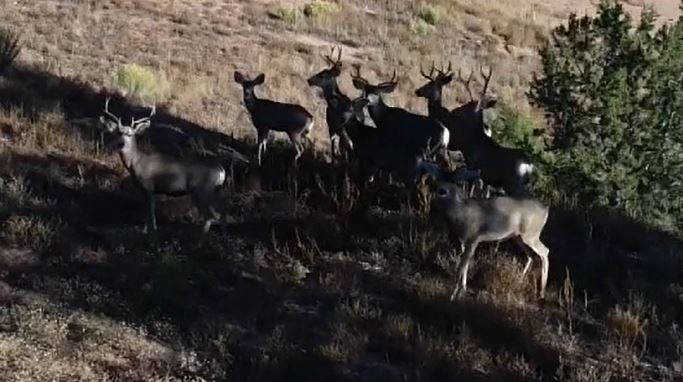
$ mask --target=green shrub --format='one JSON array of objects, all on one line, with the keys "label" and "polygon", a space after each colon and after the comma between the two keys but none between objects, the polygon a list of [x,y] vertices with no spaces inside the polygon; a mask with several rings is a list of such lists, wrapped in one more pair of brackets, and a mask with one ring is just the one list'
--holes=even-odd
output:
[{"label": "green shrub", "polygon": [[430,34],[435,30],[434,26],[429,24],[422,19],[421,18],[416,21],[412,22],[410,26],[410,30],[415,34],[421,36],[426,36]]},{"label": "green shrub", "polygon": [[0,28],[0,75],[4,74],[6,70],[10,67],[20,52],[21,48],[18,34],[11,30],[6,28]]},{"label": "green shrub", "polygon": [[293,26],[298,25],[302,18],[302,14],[299,9],[294,6],[282,4],[278,6],[275,12],[275,16],[280,19],[284,21],[287,25]]},{"label": "green shrub", "polygon": [[341,11],[341,7],[336,3],[328,1],[317,0],[307,4],[304,8],[304,15],[310,18],[321,21],[327,21],[334,15]]},{"label": "green shrub", "polygon": [[169,93],[170,86],[164,73],[159,72],[147,67],[135,64],[126,64],[118,69],[114,76],[113,82],[116,87],[124,92],[128,96],[138,99],[145,102],[151,102],[155,103],[164,100]]},{"label": "green shrub", "polygon": [[563,194],[575,196],[584,208],[602,206],[621,211],[631,216],[668,229],[679,229],[683,224],[683,184],[680,179],[683,169],[683,90],[680,85],[683,81],[683,17],[673,26],[655,30],[653,11],[644,11],[639,25],[634,25],[619,3],[602,2],[595,18],[570,16],[568,23],[555,29],[548,45],[540,50],[543,67],[543,76],[534,80],[528,95],[532,103],[544,108],[548,115],[554,134],[550,147],[557,160],[554,165],[555,181]]},{"label": "green shrub", "polygon": [[430,25],[436,25],[442,21],[444,17],[442,8],[438,6],[425,3],[420,3],[418,11],[418,16],[426,23]]}]

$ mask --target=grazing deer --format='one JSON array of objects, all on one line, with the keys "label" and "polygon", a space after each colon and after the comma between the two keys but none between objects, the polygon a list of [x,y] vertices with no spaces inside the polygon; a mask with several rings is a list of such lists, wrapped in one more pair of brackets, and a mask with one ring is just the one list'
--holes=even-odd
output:
[{"label": "grazing deer", "polygon": [[355,66],[356,73],[352,75],[354,87],[362,91],[362,97],[368,101],[367,109],[371,118],[383,136],[385,145],[394,146],[402,149],[409,160],[414,161],[415,156],[423,154],[430,155],[448,147],[450,136],[448,129],[441,123],[435,119],[411,113],[404,109],[386,105],[381,95],[393,92],[398,84],[395,70],[391,80],[377,85],[372,85],[360,75],[360,66]]},{"label": "grazing deer", "polygon": [[456,126],[454,137],[455,146],[462,152],[469,169],[482,169],[482,179],[486,184],[497,187],[502,187],[508,194],[517,195],[526,194],[525,185],[526,181],[535,168],[523,150],[504,147],[495,142],[491,137],[491,132],[484,123],[483,116],[484,109],[495,106],[496,100],[487,97],[486,93],[492,74],[492,69],[487,75],[481,67],[480,72],[485,83],[477,101],[474,97],[470,85],[473,75],[473,71],[466,81],[459,70],[458,75],[458,81],[463,83],[470,97],[470,101],[451,112],[451,126]]},{"label": "grazing deer", "polygon": [[257,155],[259,167],[261,165],[262,155],[266,150],[268,135],[270,130],[278,131],[287,133],[295,149],[293,164],[296,166],[298,158],[302,155],[304,149],[301,138],[306,136],[312,130],[313,122],[313,116],[306,109],[299,105],[283,103],[265,99],[258,99],[253,89],[264,82],[265,76],[262,72],[254,80],[250,80],[237,70],[234,75],[235,81],[241,85],[243,89],[245,106],[249,112],[252,121],[257,131],[258,139],[258,148]]},{"label": "grazing deer", "polygon": [[338,86],[337,78],[341,73],[342,63],[341,61],[342,49],[338,47],[338,54],[336,59],[332,59],[335,50],[333,46],[331,50],[331,55],[325,55],[324,57],[329,67],[310,77],[307,81],[309,86],[322,88],[323,96],[327,104],[326,117],[331,144],[331,153],[337,157],[341,156],[340,141],[341,141],[345,154],[353,150],[353,142],[348,133],[346,125],[350,123],[354,123],[352,112],[352,106],[350,98],[341,92]]},{"label": "grazing deer", "polygon": [[[155,107],[152,107],[149,116],[139,119],[132,119],[129,125],[124,124],[121,119],[109,111],[109,98],[106,99],[104,111],[104,115],[100,117],[100,122],[107,131],[117,135],[116,147],[122,162],[137,184],[145,191],[148,203],[148,223],[144,231],[157,229],[155,210],[155,194],[164,194],[174,196],[190,194],[195,205],[206,219],[203,231],[208,232],[212,224],[220,219],[221,214],[217,202],[217,192],[219,187],[223,185],[226,178],[226,172],[220,164],[207,161],[193,161],[176,158],[156,152],[147,153],[140,150],[136,142],[136,137],[150,126],[151,119],[155,113]],[[229,147],[228,152],[233,159],[248,163],[248,159]]]},{"label": "grazing deer", "polygon": [[498,242],[513,237],[527,255],[527,260],[522,273],[523,278],[530,268],[534,254],[541,258],[540,298],[543,298],[547,281],[549,263],[548,258],[549,250],[539,239],[548,217],[548,207],[533,199],[527,198],[497,197],[489,199],[473,199],[467,198],[467,194],[456,184],[441,183],[437,188],[435,202],[436,209],[446,220],[448,227],[449,237],[460,241],[462,254],[457,273],[459,284],[454,290],[451,296],[451,301],[461,292],[465,292],[467,285],[467,273],[470,262],[479,243],[490,241]]}]

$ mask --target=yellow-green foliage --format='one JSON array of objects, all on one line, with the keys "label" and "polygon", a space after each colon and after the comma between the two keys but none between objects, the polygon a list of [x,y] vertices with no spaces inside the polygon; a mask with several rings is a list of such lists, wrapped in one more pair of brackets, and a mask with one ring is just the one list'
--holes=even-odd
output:
[{"label": "yellow-green foliage", "polygon": [[426,22],[424,19],[421,18],[417,20],[413,22],[412,21],[410,28],[413,33],[420,36],[426,36],[432,33],[435,28],[434,27],[434,26]]},{"label": "yellow-green foliage", "polygon": [[421,19],[428,24],[432,25],[436,25],[442,21],[444,17],[444,13],[442,8],[438,6],[425,3],[421,3],[418,10],[418,14]]},{"label": "yellow-green foliage", "polygon": [[293,5],[285,4],[280,4],[275,12],[276,17],[282,20],[287,24],[291,26],[295,26],[300,22],[302,18],[302,14],[300,10]]},{"label": "yellow-green foliage", "polygon": [[328,20],[334,15],[340,12],[341,8],[339,4],[333,2],[321,0],[317,0],[307,4],[304,8],[304,14],[308,17],[319,21]]},{"label": "yellow-green foliage", "polygon": [[118,69],[114,76],[114,86],[121,90],[128,96],[137,98],[142,101],[155,103],[161,101],[166,98],[169,92],[170,86],[165,74],[154,70],[150,68],[136,64],[126,64]]}]

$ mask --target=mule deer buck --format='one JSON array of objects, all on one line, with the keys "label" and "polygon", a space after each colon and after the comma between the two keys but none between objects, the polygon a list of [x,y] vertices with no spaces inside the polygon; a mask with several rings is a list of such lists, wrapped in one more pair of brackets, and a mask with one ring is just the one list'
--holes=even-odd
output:
[{"label": "mule deer buck", "polygon": [[[106,98],[104,110],[104,115],[100,117],[100,123],[110,133],[117,134],[116,147],[122,162],[138,186],[142,188],[146,194],[148,205],[148,221],[145,231],[157,229],[155,210],[155,194],[164,194],[172,196],[178,196],[190,194],[194,203],[206,220],[203,228],[203,232],[208,232],[212,224],[220,219],[222,209],[217,204],[217,194],[219,187],[223,185],[226,178],[226,172],[220,164],[207,161],[194,161],[176,158],[156,152],[147,153],[140,150],[136,141],[136,137],[150,126],[151,120],[155,113],[155,106],[151,108],[149,116],[138,119],[131,118],[130,124],[123,124],[122,119],[109,111],[110,98]],[[231,158],[248,164],[248,159],[231,148],[227,149]]]},{"label": "mule deer buck", "polygon": [[504,147],[495,142],[491,137],[491,133],[484,123],[483,113],[486,108],[493,107],[496,103],[495,99],[488,98],[486,94],[492,74],[492,69],[486,74],[481,66],[480,72],[485,83],[477,101],[473,95],[470,85],[474,71],[466,81],[459,70],[458,79],[465,87],[470,97],[470,101],[451,112],[452,121],[451,126],[456,126],[455,145],[463,154],[468,168],[482,170],[482,179],[488,186],[501,187],[510,195],[521,195],[526,193],[525,183],[534,170],[534,166],[528,157],[522,150]]},{"label": "mule deer buck", "polygon": [[287,133],[295,149],[293,164],[296,166],[298,158],[302,155],[304,149],[301,138],[306,136],[312,130],[313,122],[313,116],[306,109],[299,105],[282,103],[257,97],[253,89],[257,86],[264,83],[265,76],[262,72],[254,80],[250,80],[237,70],[234,75],[235,81],[241,85],[243,89],[245,106],[257,131],[258,141],[257,157],[259,166],[261,165],[262,155],[266,150],[268,135],[271,130]]},{"label": "mule deer buck", "polygon": [[[457,150],[456,141],[457,126],[454,126],[453,119],[449,110],[442,105],[442,91],[443,87],[451,82],[453,78],[451,62],[447,70],[437,69],[433,62],[429,74],[425,73],[420,64],[420,74],[430,82],[415,90],[415,95],[426,99],[428,107],[428,115],[442,123],[449,130],[451,137],[448,148],[452,150]],[[435,69],[437,73],[435,77],[434,74]]]},{"label": "mule deer buck", "polygon": [[450,133],[444,125],[435,119],[409,112],[405,109],[387,106],[381,95],[393,92],[398,84],[395,70],[391,80],[377,85],[372,85],[360,75],[360,66],[355,66],[356,73],[352,75],[354,87],[362,91],[362,97],[369,102],[366,107],[372,120],[379,130],[384,140],[384,145],[394,146],[403,150],[405,155],[410,161],[414,161],[415,156],[424,154],[429,155],[447,149],[450,138]]},{"label": "mule deer buck", "polygon": [[333,46],[331,50],[331,55],[325,55],[324,57],[329,67],[310,77],[307,81],[308,85],[312,87],[318,87],[322,90],[324,98],[327,104],[326,113],[326,120],[331,143],[331,151],[333,156],[341,157],[340,140],[346,156],[353,150],[353,142],[348,133],[346,126],[354,123],[353,110],[351,99],[341,92],[338,86],[337,78],[341,73],[342,63],[341,59],[342,51],[341,47],[338,48],[338,56],[333,60],[335,49]]},{"label": "mule deer buck", "polygon": [[450,300],[455,299],[459,293],[467,291],[467,272],[474,253],[479,243],[492,241],[497,242],[513,237],[527,255],[527,260],[522,273],[522,278],[526,275],[532,263],[533,255],[537,256],[541,259],[540,297],[544,298],[549,266],[548,258],[549,250],[539,239],[548,217],[548,207],[533,199],[528,198],[496,197],[488,199],[473,199],[467,198],[467,193],[456,184],[442,183],[437,187],[435,202],[436,211],[445,219],[448,227],[449,237],[460,241],[462,254],[457,273],[459,284],[454,290]]}]

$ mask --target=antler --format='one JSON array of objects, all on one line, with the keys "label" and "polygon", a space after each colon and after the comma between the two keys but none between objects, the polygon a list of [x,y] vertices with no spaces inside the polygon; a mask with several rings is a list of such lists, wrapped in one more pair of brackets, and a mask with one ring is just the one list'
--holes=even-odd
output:
[{"label": "antler", "polygon": [[[437,68],[436,69],[438,72],[438,76],[443,77],[447,76],[448,75],[452,72],[452,63],[453,62],[449,61],[449,65],[447,70],[444,71],[444,70]],[[443,64],[442,67],[443,69]]]},{"label": "antler", "polygon": [[368,84],[368,81],[361,76],[360,69],[360,64],[354,64],[353,66],[355,70],[355,73],[351,73],[351,76],[353,80],[357,80],[363,82],[364,84]]},{"label": "antler", "polygon": [[469,94],[470,98],[470,101],[474,101],[474,97],[470,87],[470,84],[473,77],[474,72],[472,71],[469,76],[467,80],[464,79],[461,74],[461,70],[459,68],[458,73],[458,81],[460,81],[465,87],[465,88]]},{"label": "antler", "polygon": [[[156,111],[156,109],[155,105],[152,105],[149,116],[138,119],[137,120],[132,117],[131,116],[131,121],[130,128],[132,129],[134,133],[138,133],[146,128],[151,120],[151,118],[155,115]],[[144,125],[147,124],[147,126]]]},{"label": "antler", "polygon": [[478,104],[478,108],[481,107],[482,103],[484,102],[484,98],[486,94],[492,75],[492,67],[489,67],[489,72],[487,76],[484,71],[483,66],[480,66],[480,73],[484,80],[484,86],[479,99]]},{"label": "antler", "polygon": [[433,60],[429,75],[425,74],[422,67],[422,63],[420,63],[420,74],[424,77],[430,81],[434,81],[433,74],[435,69],[435,65]]},{"label": "antler", "polygon": [[336,59],[337,60],[335,60],[330,57],[335,55],[334,54],[335,46],[331,47],[331,54],[329,55],[324,55],[324,57],[330,66],[341,66],[341,65],[342,46],[338,47],[338,55]]},{"label": "antler", "polygon": [[381,87],[386,86],[393,85],[397,83],[396,79],[396,75],[397,75],[396,69],[394,69],[393,75],[391,79],[391,80],[384,82],[376,86]]},{"label": "antler", "polygon": [[122,123],[120,118],[115,115],[108,110],[108,107],[110,100],[111,97],[107,97],[106,101],[105,102],[105,106],[104,113],[108,116],[115,120],[118,124],[120,127]]}]

